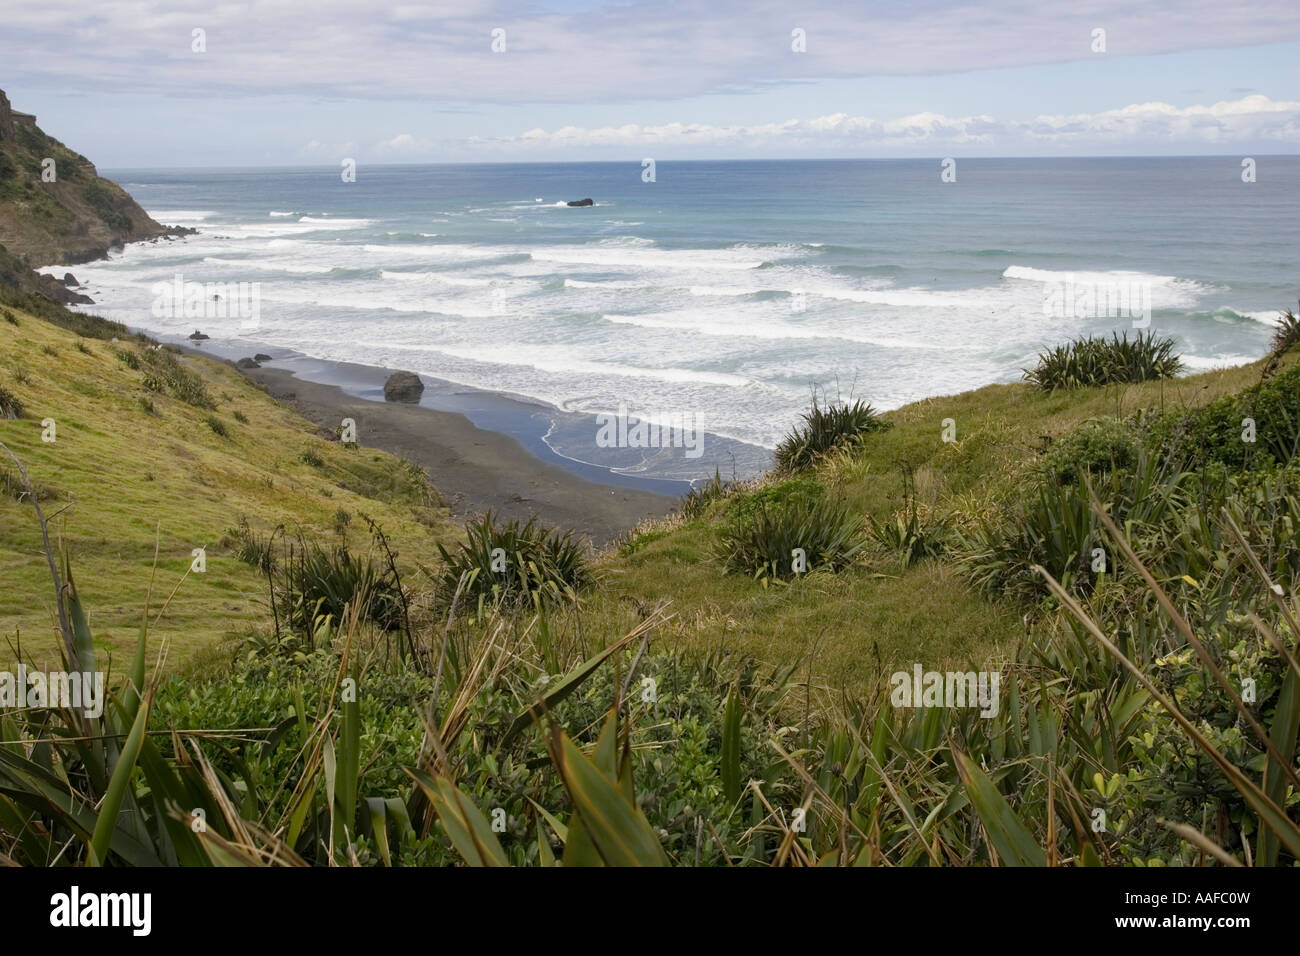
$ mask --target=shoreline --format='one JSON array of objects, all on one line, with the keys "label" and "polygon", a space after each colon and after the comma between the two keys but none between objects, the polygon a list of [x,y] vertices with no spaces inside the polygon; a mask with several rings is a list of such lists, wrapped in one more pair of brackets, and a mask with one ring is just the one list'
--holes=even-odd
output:
[{"label": "shoreline", "polygon": [[[463,414],[412,404],[391,403],[355,395],[336,384],[318,382],[295,375],[291,369],[266,367],[239,371],[317,427],[333,431],[344,417],[356,421],[358,445],[395,454],[422,467],[455,519],[467,519],[489,511],[504,518],[524,521],[536,516],[542,523],[572,531],[600,549],[645,519],[666,516],[680,504],[677,497],[634,488],[618,488],[589,481],[532,455],[518,440],[501,432],[480,428]],[[186,347],[191,353],[215,357],[202,349]]]}]

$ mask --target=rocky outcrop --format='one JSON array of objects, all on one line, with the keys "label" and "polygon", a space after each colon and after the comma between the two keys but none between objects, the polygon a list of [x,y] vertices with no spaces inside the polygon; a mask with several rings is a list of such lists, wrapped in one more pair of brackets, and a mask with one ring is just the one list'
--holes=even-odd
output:
[{"label": "rocky outcrop", "polygon": [[584,198],[580,200],[567,202],[567,206],[572,207],[588,207],[594,205],[594,201],[590,198]]},{"label": "rocky outcrop", "polygon": [[33,268],[59,263],[73,264],[99,258],[128,242],[181,234],[192,231],[166,227],[152,219],[120,186],[98,175],[91,161],[46,134],[35,124],[35,117],[14,111],[6,95],[0,90],[0,245]]},{"label": "rocky outcrop", "polygon": [[384,392],[385,400],[392,402],[418,403],[425,387],[417,374],[405,371],[398,371],[389,376],[384,385]]},{"label": "rocky outcrop", "polygon": [[88,296],[74,291],[76,283],[69,284],[50,275],[44,274],[36,274],[37,287],[41,293],[57,302],[65,305],[80,304],[93,304],[93,300]]}]

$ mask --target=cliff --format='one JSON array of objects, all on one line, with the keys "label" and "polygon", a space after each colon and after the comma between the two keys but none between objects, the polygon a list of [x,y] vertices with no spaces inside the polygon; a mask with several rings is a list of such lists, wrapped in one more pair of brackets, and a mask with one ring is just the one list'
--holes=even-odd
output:
[{"label": "cliff", "polygon": [[[34,116],[13,110],[5,93],[0,90],[0,248],[32,269],[50,264],[83,262],[104,256],[109,250],[122,244],[182,232],[156,223],[119,185],[99,176],[92,162],[41,131]],[[41,282],[45,293],[59,297],[59,283]]]}]

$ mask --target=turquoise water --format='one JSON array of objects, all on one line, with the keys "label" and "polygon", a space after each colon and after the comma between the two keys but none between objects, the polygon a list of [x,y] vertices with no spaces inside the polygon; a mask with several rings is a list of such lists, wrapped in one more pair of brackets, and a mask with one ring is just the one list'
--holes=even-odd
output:
[{"label": "turquoise water", "polygon": [[[74,267],[102,314],[165,335],[200,327],[216,341],[254,341],[322,358],[413,370],[451,382],[523,396],[560,408],[550,441],[560,455],[603,462],[590,415],[625,408],[653,419],[681,415],[744,445],[720,443],[701,458],[624,451],[618,465],[693,478],[740,452],[741,471],[756,469],[774,444],[818,392],[863,398],[883,408],[1018,377],[1040,349],[1080,334],[1132,329],[1132,317],[1044,307],[1053,288],[1123,286],[1150,298],[1150,330],[1174,336],[1192,369],[1252,360],[1264,352],[1276,310],[1295,305],[1300,288],[1300,157],[1258,157],[1257,182],[1242,183],[1240,157],[1180,159],[959,160],[955,183],[940,182],[940,160],[658,163],[655,182],[643,182],[641,163],[359,167],[356,183],[343,183],[336,169],[108,171],[160,220],[201,230],[184,241],[130,246],[111,260]],[[260,282],[260,323],[250,332],[238,320],[150,314],[156,284],[179,273],[189,282]],[[563,205],[585,196],[596,200],[588,209]]]}]

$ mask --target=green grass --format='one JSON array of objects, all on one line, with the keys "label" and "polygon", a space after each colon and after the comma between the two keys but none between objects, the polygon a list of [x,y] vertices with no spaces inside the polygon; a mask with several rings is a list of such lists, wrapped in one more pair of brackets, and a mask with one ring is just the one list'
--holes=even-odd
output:
[{"label": "green grass", "polygon": [[[24,370],[23,381],[2,386],[26,409],[23,420],[0,420],[0,440],[16,454],[37,486],[58,491],[50,532],[69,549],[82,578],[98,642],[120,654],[124,642],[133,643],[152,580],[152,612],[170,637],[169,664],[177,665],[229,637],[272,626],[264,580],[259,570],[242,563],[222,540],[241,515],[263,533],[279,525],[322,541],[333,534],[339,508],[376,518],[406,561],[435,554],[434,539],[451,540],[459,534],[425,480],[401,460],[374,450],[348,450],[316,437],[312,427],[225,364],[143,345],[87,341],[77,350],[77,334],[19,311],[16,325],[0,324],[0,354]],[[49,582],[33,508],[6,495],[0,504],[0,631],[38,660],[47,660],[56,648],[46,594]],[[287,450],[308,443],[322,464],[311,468]],[[185,575],[197,547],[207,548],[206,573]],[[43,443],[41,419],[57,422],[57,441]],[[117,356],[128,349],[141,369],[135,370]],[[59,351],[57,361],[43,354],[45,346]],[[224,438],[208,422],[210,417],[227,432]],[[163,387],[148,391],[151,374]],[[228,416],[241,423],[237,429],[222,421]],[[362,531],[354,546],[368,546]]]},{"label": "green grass", "polygon": [[[676,516],[641,526],[593,562],[602,584],[580,594],[584,617],[601,633],[625,632],[646,609],[666,601],[674,615],[662,630],[676,648],[706,650],[723,647],[774,663],[803,661],[818,681],[864,691],[878,686],[889,661],[967,664],[1005,651],[1023,638],[1023,608],[1005,598],[987,600],[961,572],[956,556],[934,539],[977,528],[1045,467],[1088,449],[1093,458],[1122,453],[1105,434],[1087,440],[1069,436],[1091,421],[1191,411],[1259,383],[1263,363],[1175,379],[1048,392],[1023,383],[995,386],[911,404],[879,416],[889,426],[823,456],[797,477],[734,487],[720,479],[703,485]],[[115,345],[93,343],[90,356],[68,347],[74,337],[22,314],[20,327],[0,325],[0,338],[29,374],[29,386],[5,385],[29,408],[27,421],[0,425],[0,439],[17,448],[39,482],[76,504],[56,520],[86,570],[100,620],[113,641],[135,629],[152,559],[154,526],[161,520],[163,567],[154,594],[169,594],[198,544],[209,545],[209,573],[191,576],[167,610],[167,619],[184,623],[172,652],[175,662],[235,631],[271,628],[264,575],[215,546],[243,513],[262,537],[279,525],[323,545],[335,536],[337,511],[374,515],[395,540],[402,561],[429,567],[435,579],[416,572],[407,579],[433,591],[440,562],[436,543],[453,548],[463,535],[446,521],[437,495],[416,468],[371,450],[350,450],[318,438],[309,427],[223,364],[172,355],[184,370],[198,370],[205,393],[216,397],[231,437],[222,440],[204,425],[205,414],[166,389],[147,391],[152,368],[131,371],[114,357]],[[835,574],[816,572],[772,589],[745,575],[727,574],[718,554],[720,528],[748,507],[825,491],[881,534],[899,530],[898,548],[878,539]],[[48,613],[31,602],[42,581],[32,514],[12,503],[0,539],[0,567],[21,584],[0,597],[8,634],[20,627],[25,645],[51,646]],[[53,408],[60,422],[59,445],[41,445],[37,424]],[[38,359],[45,343],[60,350],[59,366]],[[943,442],[944,419],[955,423],[956,441]],[[156,414],[144,413],[138,401],[148,394]],[[1292,353],[1281,360],[1280,375],[1296,363]],[[93,382],[99,398],[81,394]]]},{"label": "green grass", "polygon": [[[677,616],[663,627],[674,647],[699,650],[725,648],[776,663],[802,660],[818,681],[863,692],[878,687],[893,663],[925,660],[929,666],[965,665],[1009,652],[1024,636],[1024,607],[1011,597],[985,598],[964,574],[955,553],[921,556],[901,569],[898,553],[866,551],[838,574],[813,573],[774,590],[746,576],[727,574],[716,553],[719,530],[738,501],[763,499],[755,489],[712,488],[689,513],[640,527],[623,547],[603,556],[597,566],[607,572],[607,585],[583,600],[592,625],[613,632],[635,623],[641,610],[668,601]],[[1095,458],[1123,454],[1122,441],[1104,435],[1089,439],[1073,437],[1079,427],[1098,420],[1191,412],[1257,384],[1266,363],[1259,363],[1168,380],[1049,392],[1025,383],[997,385],[911,404],[880,416],[891,425],[851,448],[830,454],[796,480],[825,487],[876,527],[909,523],[909,499],[928,538],[918,550],[942,550],[932,539],[997,518],[1003,506],[1042,471],[1087,444]],[[764,485],[767,497],[789,494],[797,487],[773,476]],[[956,424],[956,441],[943,442],[944,419]],[[1297,365],[1294,353],[1282,361],[1283,370]]]},{"label": "green grass", "polygon": [[[214,471],[186,491],[195,510],[217,492],[263,503],[289,484],[302,509],[317,486],[310,529],[270,528],[264,515],[239,521],[209,562],[236,561],[249,583],[278,578],[285,636],[261,628],[234,645],[204,644],[181,673],[145,675],[159,641],[185,630],[170,608],[123,669],[143,696],[114,679],[118,700],[99,718],[39,707],[0,716],[0,737],[40,742],[0,762],[0,854],[23,863],[404,865],[471,864],[822,865],[1293,865],[1300,855],[1295,752],[1300,724],[1300,667],[1277,647],[1295,647],[1294,595],[1299,579],[1300,462],[1287,441],[1300,366],[1286,358],[1172,381],[1050,392],[1023,385],[994,387],[899,408],[870,442],[842,444],[797,474],[708,489],[679,514],[635,528],[558,601],[420,615],[409,625],[407,597],[423,597],[387,563],[387,541],[362,562],[343,543],[358,505],[386,504],[418,567],[429,552],[417,526],[430,491],[404,464],[310,439],[304,425],[211,362],[186,360],[225,416],[237,404],[249,421],[224,441],[201,428],[207,412],[162,394],[152,444],[177,421],[190,467],[230,468],[308,442],[321,464],[270,457],[252,489],[219,485]],[[113,501],[93,484],[151,489],[168,478],[155,448],[142,475],[114,475],[109,455],[133,444],[103,433],[125,415],[139,426],[137,375],[103,351],[93,399],[37,362],[20,397],[44,415],[57,406],[76,446],[55,448],[24,446],[55,484],[36,489],[48,508]],[[878,529],[872,546],[776,586],[729,570],[728,536],[750,527],[786,550],[818,511]],[[491,547],[511,551],[523,594],[560,566],[587,568],[566,538],[485,519],[430,577],[492,576]],[[83,599],[92,591],[109,602],[147,577],[147,559],[72,545],[78,588],[68,588],[70,659],[87,661],[105,612]],[[926,670],[994,670],[1003,681],[994,708],[900,705],[886,685],[918,663]],[[1269,456],[1239,458],[1230,423],[1245,408],[1258,411]],[[994,520],[988,581],[970,573],[966,537]],[[204,809],[218,843],[162,811],[170,805]],[[1189,435],[1207,451],[1197,472],[1167,469]],[[253,728],[239,756],[212,739],[212,728]],[[155,594],[169,592],[190,556],[181,541]],[[347,501],[347,478],[383,492],[374,503]],[[1,509],[23,492],[11,471],[0,470]],[[790,807],[807,806],[806,830],[789,831]],[[1105,571],[1085,568],[1089,545],[1106,552]],[[84,426],[57,402],[85,402]],[[1247,676],[1257,693],[1247,705],[1237,696]],[[156,501],[140,511],[177,517]],[[50,596],[36,569],[32,594]],[[33,541],[13,553],[40,556]]]}]

